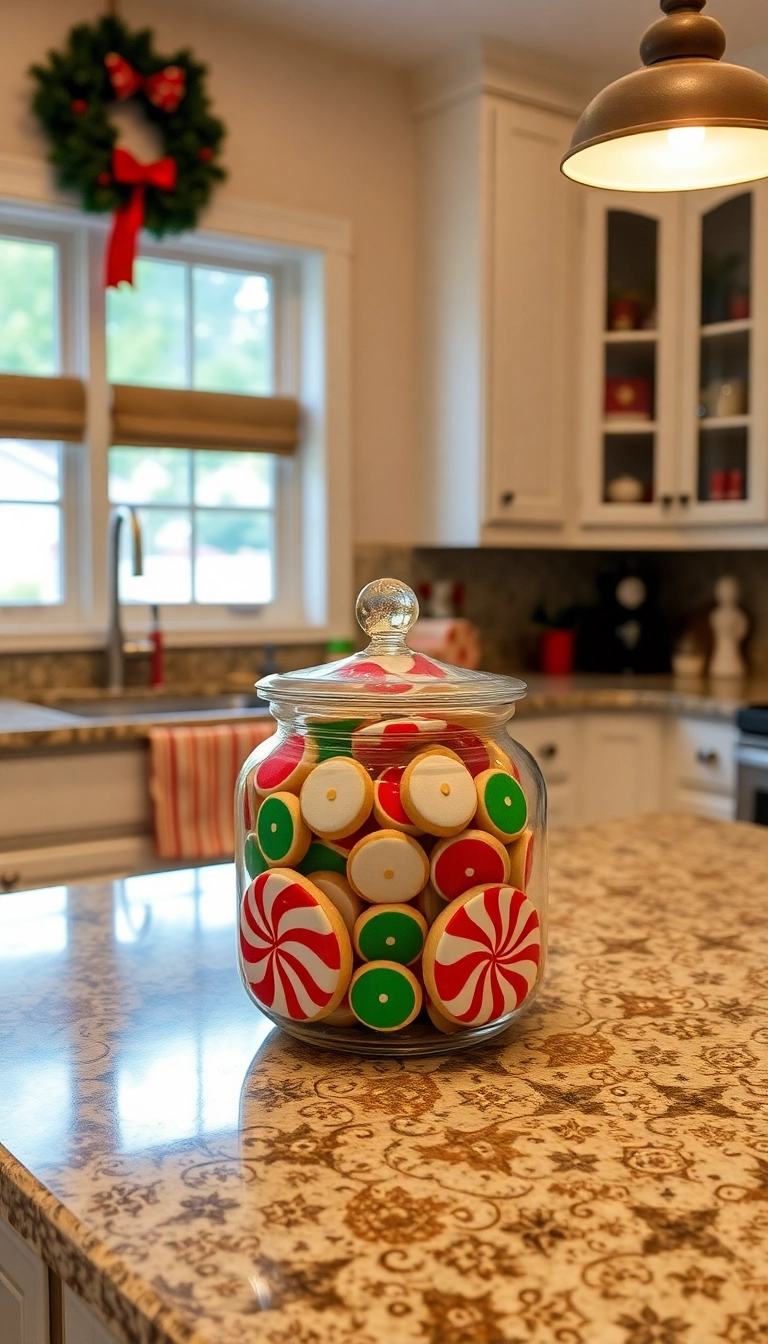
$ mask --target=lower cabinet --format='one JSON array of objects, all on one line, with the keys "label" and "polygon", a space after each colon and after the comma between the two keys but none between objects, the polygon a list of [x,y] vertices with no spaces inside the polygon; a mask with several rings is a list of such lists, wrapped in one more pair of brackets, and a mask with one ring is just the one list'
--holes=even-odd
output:
[{"label": "lower cabinet", "polygon": [[[0,1344],[117,1344],[117,1339],[98,1319],[91,1309],[68,1288],[64,1286],[60,1306],[58,1301],[59,1293],[49,1290],[49,1271],[41,1258],[4,1219],[0,1216]],[[50,1282],[59,1284],[54,1275]]]},{"label": "lower cabinet", "polygon": [[69,1289],[65,1286],[63,1297],[64,1338],[62,1344],[117,1344],[115,1336],[100,1322],[91,1309]]},{"label": "lower cabinet", "polygon": [[547,782],[550,826],[578,825],[645,812],[676,810],[727,821],[735,816],[735,750],[737,731],[733,723],[651,712],[618,711],[522,717],[510,724],[511,735],[535,757]]},{"label": "lower cabinet", "polygon": [[0,1217],[0,1344],[49,1344],[49,1317],[48,1272],[41,1257]]}]

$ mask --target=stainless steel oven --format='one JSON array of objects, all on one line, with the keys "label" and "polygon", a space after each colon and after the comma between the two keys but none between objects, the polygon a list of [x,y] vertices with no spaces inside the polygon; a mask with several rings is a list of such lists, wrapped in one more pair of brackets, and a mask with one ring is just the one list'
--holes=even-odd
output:
[{"label": "stainless steel oven", "polygon": [[737,819],[768,826],[768,706],[754,706],[739,712],[736,722],[741,732],[736,751],[737,767]]}]

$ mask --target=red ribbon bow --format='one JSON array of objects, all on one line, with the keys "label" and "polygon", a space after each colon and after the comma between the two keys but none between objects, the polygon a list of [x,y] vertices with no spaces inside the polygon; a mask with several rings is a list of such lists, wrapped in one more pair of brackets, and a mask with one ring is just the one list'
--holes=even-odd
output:
[{"label": "red ribbon bow", "polygon": [[164,190],[172,190],[176,183],[177,170],[175,159],[167,157],[148,164],[142,164],[127,150],[115,147],[112,157],[112,174],[114,181],[133,186],[129,202],[115,211],[107,252],[106,269],[106,287],[116,287],[123,279],[133,284],[133,265],[136,247],[136,237],[144,222],[144,189],[148,185]]},{"label": "red ribbon bow", "polygon": [[185,93],[185,71],[181,66],[169,65],[151,76],[144,77],[116,52],[109,52],[104,61],[112,88],[118,100],[126,100],[140,90],[144,92],[148,100],[159,109],[169,113],[176,110]]}]

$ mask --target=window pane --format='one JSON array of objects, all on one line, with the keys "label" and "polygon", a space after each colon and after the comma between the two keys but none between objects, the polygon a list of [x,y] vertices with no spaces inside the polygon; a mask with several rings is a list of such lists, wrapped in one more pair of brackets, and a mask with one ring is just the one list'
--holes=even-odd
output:
[{"label": "window pane", "polygon": [[191,543],[192,527],[190,513],[186,510],[145,509],[140,511],[143,547],[144,575],[133,576],[128,537],[124,538],[125,549],[121,553],[119,572],[120,597],[125,600],[152,603],[187,603],[191,601]]},{"label": "window pane", "polygon": [[5,500],[40,502],[51,502],[59,500],[61,488],[60,473],[60,448],[58,444],[28,441],[0,440],[0,499]]},{"label": "window pane", "polygon": [[113,447],[109,454],[109,498],[114,503],[140,504],[149,503],[190,504],[190,453],[186,450],[146,448]]},{"label": "window pane", "polygon": [[0,504],[0,603],[24,605],[55,604],[61,601],[61,556],[60,511],[57,505],[21,504]]},{"label": "window pane", "polygon": [[0,240],[0,372],[45,375],[59,372],[58,335],[57,251],[55,244],[5,238]]},{"label": "window pane", "polygon": [[194,356],[193,386],[198,389],[264,395],[272,392],[273,385],[271,350],[271,306],[270,281],[264,276],[205,267],[193,267]]},{"label": "window pane", "polygon": [[186,268],[183,264],[144,258],[137,261],[134,268],[135,286],[107,290],[106,299],[107,318],[106,323],[108,377],[111,382],[182,388],[188,385],[187,371]]},{"label": "window pane", "polygon": [[245,508],[272,508],[274,494],[274,458],[268,454],[233,452],[217,452],[197,451],[194,455],[195,487],[195,503],[200,506],[219,507],[226,505]]},{"label": "window pane", "polygon": [[195,600],[202,603],[240,604],[255,605],[272,601],[272,518],[271,514],[221,510],[198,512],[196,523]]}]

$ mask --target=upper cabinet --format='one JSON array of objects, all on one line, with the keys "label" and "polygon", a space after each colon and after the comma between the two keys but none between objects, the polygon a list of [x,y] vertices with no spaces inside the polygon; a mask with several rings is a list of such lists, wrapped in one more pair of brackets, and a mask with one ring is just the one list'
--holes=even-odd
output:
[{"label": "upper cabinet", "polygon": [[581,462],[581,517],[585,525],[629,529],[662,528],[685,541],[696,528],[711,541],[711,531],[765,521],[768,516],[768,408],[764,383],[755,373],[764,366],[768,307],[766,287],[766,186],[762,184],[725,191],[649,197],[593,192],[587,196],[583,302],[584,333]]},{"label": "upper cabinet", "polygon": [[[476,91],[451,94],[444,89],[421,110],[419,119],[420,259],[421,431],[419,441],[422,476],[420,541],[427,544],[550,544],[562,529],[566,504],[564,461],[572,437],[574,276],[578,263],[580,198],[577,190],[560,174],[559,163],[570,141],[575,118],[569,110],[558,110],[556,97],[497,73],[493,80],[480,79]],[[484,91],[491,82],[497,91],[507,81],[510,96]]]}]

